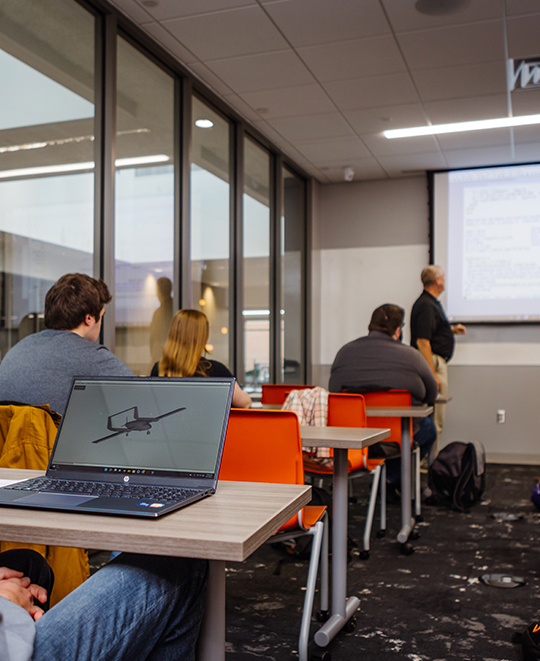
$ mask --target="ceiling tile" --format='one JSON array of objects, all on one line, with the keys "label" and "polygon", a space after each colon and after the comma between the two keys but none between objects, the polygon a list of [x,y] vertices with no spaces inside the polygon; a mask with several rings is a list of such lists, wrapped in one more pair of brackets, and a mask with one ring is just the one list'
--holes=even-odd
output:
[{"label": "ceiling tile", "polygon": [[149,34],[169,52],[184,64],[190,64],[198,61],[197,57],[180,43],[169,31],[160,24],[156,22],[144,25],[143,29]]},{"label": "ceiling tile", "polygon": [[223,96],[231,95],[234,91],[228,85],[221,80],[219,76],[218,76],[204,64],[199,62],[197,62],[189,65],[190,70],[204,83],[212,89],[217,94]]},{"label": "ceiling tile", "polygon": [[435,29],[425,31],[399,34],[397,37],[410,70],[430,69],[452,65],[478,64],[484,62],[504,61],[503,28],[502,21],[489,21],[489,22]]},{"label": "ceiling tile", "polygon": [[393,139],[390,140],[380,133],[373,135],[367,135],[362,138],[368,148],[375,157],[400,156],[407,154],[421,153],[425,154],[430,153],[436,153],[440,151],[438,147],[436,139],[432,136],[424,136],[411,138]]},{"label": "ceiling tile", "polygon": [[163,21],[163,25],[185,46],[195,54],[200,59],[204,61],[279,50],[286,48],[288,44],[275,28],[262,9],[257,7],[240,8],[214,13],[178,19]]},{"label": "ceiling tile", "polygon": [[484,148],[492,146],[506,146],[510,145],[511,137],[511,131],[509,128],[501,129],[474,131],[438,135],[437,140],[443,151],[452,150],[456,151],[461,149]]},{"label": "ceiling tile", "polygon": [[499,118],[508,116],[508,108],[506,94],[500,94],[442,101],[428,102],[424,103],[425,110],[430,120],[434,124],[444,124],[448,123],[472,121],[484,119]]},{"label": "ceiling tile", "polygon": [[152,15],[147,10],[147,9],[134,0],[111,0],[112,4],[115,6],[134,22],[139,24],[143,24],[153,20]]},{"label": "ceiling tile", "polygon": [[157,20],[163,20],[223,10],[245,6],[257,6],[256,0],[180,0],[160,0],[156,7],[148,8],[144,8]]},{"label": "ceiling tile", "polygon": [[340,162],[344,165],[353,159],[366,158],[370,158],[370,153],[360,138],[352,137],[345,138],[337,138],[299,143],[298,148],[306,157],[319,167],[332,163],[334,164]]},{"label": "ceiling tile", "polygon": [[240,97],[236,95],[226,96],[225,95],[224,100],[237,111],[247,120],[251,122],[260,120],[260,115],[248,104]]},{"label": "ceiling tile", "polygon": [[338,107],[342,110],[350,110],[374,107],[387,106],[397,103],[402,104],[419,102],[419,98],[409,74],[392,74],[390,75],[326,83],[324,87]]},{"label": "ceiling tile", "polygon": [[479,95],[506,93],[507,86],[506,79],[506,68],[503,61],[499,62],[485,63],[474,65],[467,65],[456,67],[447,67],[417,71],[412,74],[418,90],[423,101],[444,100]]},{"label": "ceiling tile", "polygon": [[445,158],[441,153],[428,153],[426,154],[421,153],[417,154],[378,157],[378,161],[390,176],[412,176],[430,170],[445,169],[447,165]]},{"label": "ceiling tile", "polygon": [[299,0],[293,1],[281,0],[277,2],[264,2],[265,9],[288,40],[295,47],[323,44],[374,36],[387,35],[391,32],[384,13],[378,3],[353,0]]},{"label": "ceiling tile", "polygon": [[296,141],[308,140],[319,138],[341,137],[354,135],[351,128],[339,113],[330,113],[325,114],[297,117],[293,117],[277,119],[269,122],[274,128],[288,140]]},{"label": "ceiling tile", "polygon": [[239,94],[262,90],[284,88],[299,85],[308,85],[315,82],[311,74],[299,58],[291,50],[274,53],[270,53],[216,61],[207,63],[210,68],[227,84]]},{"label": "ceiling tile", "polygon": [[260,114],[266,119],[329,112],[337,110],[327,95],[319,85],[308,85],[281,89],[246,93],[241,96],[253,109],[262,109],[267,111]]},{"label": "ceiling tile", "polygon": [[346,118],[351,124],[356,132],[360,135],[379,133],[385,130],[411,127],[423,125],[427,125],[427,118],[422,106],[419,104],[407,104],[409,105],[389,106],[350,111],[346,111],[343,113]]},{"label": "ceiling tile", "polygon": [[540,162],[540,141],[534,143],[520,144],[516,144],[515,147],[516,162]]},{"label": "ceiling tile", "polygon": [[389,17],[390,22],[395,32],[399,32],[426,29],[430,29],[498,18],[502,18],[502,4],[493,0],[475,0],[464,10],[451,14],[439,16],[427,15],[421,13],[415,9],[416,0],[382,0],[383,5]]},{"label": "ceiling tile", "polygon": [[448,168],[478,167],[511,163],[511,151],[509,146],[507,147],[494,147],[481,149],[461,150],[450,150],[443,152],[448,164]]},{"label": "ceiling tile", "polygon": [[[509,57],[517,59],[522,58],[527,58],[540,56],[540,13],[521,17],[508,18],[507,23]],[[536,5],[540,10],[540,2]]]},{"label": "ceiling tile", "polygon": [[511,95],[513,115],[516,116],[534,114],[538,114],[540,111],[540,89],[528,89],[530,90],[515,91]]},{"label": "ceiling tile", "polygon": [[506,0],[507,15],[510,16],[521,14],[523,14],[539,12],[538,0]]},{"label": "ceiling tile", "polygon": [[401,55],[393,37],[387,36],[329,44],[321,46],[298,48],[297,51],[318,80],[324,82],[351,79],[393,73],[405,72],[405,66]]}]

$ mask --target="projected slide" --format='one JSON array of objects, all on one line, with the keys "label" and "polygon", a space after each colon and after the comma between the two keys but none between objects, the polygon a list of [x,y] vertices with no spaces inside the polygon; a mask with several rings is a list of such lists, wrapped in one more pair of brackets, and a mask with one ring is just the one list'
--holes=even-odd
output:
[{"label": "projected slide", "polygon": [[450,320],[476,321],[540,321],[540,165],[455,171],[435,176],[435,261],[446,269],[447,291],[446,308]]}]

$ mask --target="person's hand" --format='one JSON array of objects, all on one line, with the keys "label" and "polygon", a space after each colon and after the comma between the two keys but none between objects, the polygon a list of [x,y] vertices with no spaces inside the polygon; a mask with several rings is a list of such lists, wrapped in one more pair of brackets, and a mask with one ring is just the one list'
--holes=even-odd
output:
[{"label": "person's hand", "polygon": [[465,335],[466,333],[466,327],[462,324],[457,324],[452,327],[453,334],[458,335]]},{"label": "person's hand", "polygon": [[34,604],[34,598],[42,604],[47,600],[47,591],[42,587],[31,583],[29,578],[23,576],[21,572],[17,572],[7,568],[0,568],[0,596],[5,598],[26,610],[36,622],[45,612],[38,606]]}]

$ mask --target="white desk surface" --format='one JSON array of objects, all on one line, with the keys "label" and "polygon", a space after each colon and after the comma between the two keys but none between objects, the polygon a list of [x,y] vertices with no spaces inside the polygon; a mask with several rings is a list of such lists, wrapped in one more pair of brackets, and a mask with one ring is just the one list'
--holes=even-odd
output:
[{"label": "white desk surface", "polygon": [[400,407],[370,407],[366,407],[367,417],[398,417],[421,418],[429,417],[433,411],[433,406],[422,406]]},{"label": "white desk surface", "polygon": [[390,430],[382,428],[365,428],[331,427],[301,426],[301,432],[302,442],[304,446],[350,449],[361,449],[383,440],[390,436]]},{"label": "white desk surface", "polygon": [[[147,520],[118,516],[104,516],[93,514],[81,514],[7,507],[0,507],[0,523],[1,537],[6,540],[120,551],[217,560],[243,561],[281,526],[311,500],[310,486],[219,481],[216,494],[157,519]],[[8,480],[23,479],[43,475],[43,471],[0,469],[0,479]]]}]

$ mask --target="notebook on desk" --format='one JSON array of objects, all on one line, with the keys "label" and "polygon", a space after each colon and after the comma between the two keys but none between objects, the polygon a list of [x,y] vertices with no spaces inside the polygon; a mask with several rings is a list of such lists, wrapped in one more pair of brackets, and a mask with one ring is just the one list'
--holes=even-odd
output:
[{"label": "notebook on desk", "polygon": [[154,518],[215,493],[228,421],[234,382],[233,378],[188,378],[102,377],[98,378],[75,378],[65,412],[60,425],[45,476],[0,488],[0,506],[7,506],[133,516]]}]

